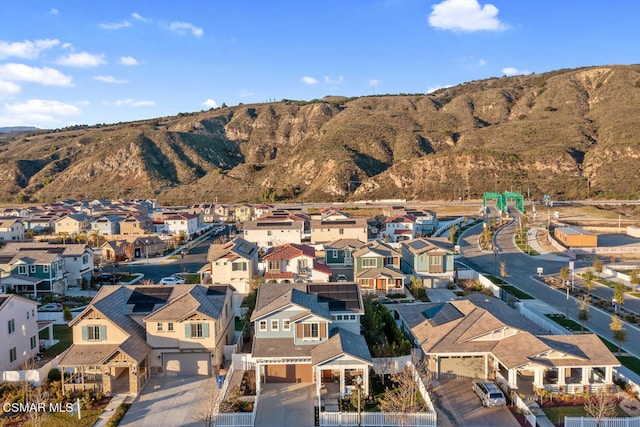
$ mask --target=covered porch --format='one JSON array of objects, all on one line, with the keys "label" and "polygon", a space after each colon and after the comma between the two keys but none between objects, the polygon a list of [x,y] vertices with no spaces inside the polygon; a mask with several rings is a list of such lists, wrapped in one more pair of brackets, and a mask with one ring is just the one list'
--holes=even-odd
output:
[{"label": "covered porch", "polygon": [[[91,390],[95,392],[99,391],[106,395],[121,394],[137,395],[149,377],[149,355],[147,354],[139,358],[132,357],[118,348],[110,352],[106,347],[112,347],[107,345],[73,345],[63,355],[58,366],[62,374],[62,393],[69,391],[82,391]],[[105,347],[100,349],[96,347]]]}]

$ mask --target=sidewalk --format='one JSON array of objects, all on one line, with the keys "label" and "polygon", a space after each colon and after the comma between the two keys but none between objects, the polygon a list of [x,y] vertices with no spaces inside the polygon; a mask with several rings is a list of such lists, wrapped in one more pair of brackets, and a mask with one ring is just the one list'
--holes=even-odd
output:
[{"label": "sidewalk", "polygon": [[551,252],[543,247],[538,240],[539,231],[542,231],[542,229],[535,227],[528,230],[527,235],[527,240],[532,250],[533,250],[541,255],[535,256],[545,260],[552,261],[556,261],[569,262],[571,258],[564,256],[554,254],[556,253]]}]

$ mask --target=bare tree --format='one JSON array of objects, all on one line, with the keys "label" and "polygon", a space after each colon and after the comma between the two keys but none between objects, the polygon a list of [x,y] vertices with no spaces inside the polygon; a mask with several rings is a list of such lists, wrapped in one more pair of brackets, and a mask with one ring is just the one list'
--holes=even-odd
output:
[{"label": "bare tree", "polygon": [[426,404],[419,396],[419,391],[414,374],[408,365],[402,371],[392,374],[392,381],[396,386],[390,390],[388,386],[384,397],[380,399],[380,407],[381,411],[391,414],[394,422],[399,422],[404,426],[409,420],[409,413],[424,412],[427,408]]},{"label": "bare tree", "polygon": [[579,300],[578,307],[579,311],[578,313],[578,317],[581,323],[581,331],[584,331],[585,326],[589,318],[589,301],[590,299],[589,294],[584,294]]},{"label": "bare tree", "polygon": [[507,277],[509,277],[508,268],[507,270],[507,265],[506,261],[502,260],[500,262],[500,275],[503,279]]},{"label": "bare tree", "polygon": [[146,286],[150,286],[154,285],[154,281],[151,279],[142,279],[140,282],[141,285]]},{"label": "bare tree", "polygon": [[587,398],[584,405],[585,411],[588,416],[595,418],[596,425],[600,425],[600,421],[604,418],[616,416],[616,408],[618,404],[617,398],[613,395],[600,392]]},{"label": "bare tree", "polygon": [[134,243],[124,243],[122,246],[123,251],[126,258],[126,259],[130,261],[134,259],[135,251],[135,247]]}]

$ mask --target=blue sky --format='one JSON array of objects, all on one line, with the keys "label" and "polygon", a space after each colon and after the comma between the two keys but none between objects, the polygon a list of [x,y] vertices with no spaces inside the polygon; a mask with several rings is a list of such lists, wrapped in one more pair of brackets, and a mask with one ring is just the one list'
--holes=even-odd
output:
[{"label": "blue sky", "polygon": [[420,93],[473,80],[594,65],[638,63],[637,18],[640,14],[640,1],[553,0],[417,0],[229,1],[199,0],[169,1],[132,1],[28,0],[3,2],[0,32],[0,127],[30,125],[51,129],[74,124],[115,123],[203,110],[223,104],[234,105],[285,99],[309,100],[330,95],[354,96],[392,93]]}]

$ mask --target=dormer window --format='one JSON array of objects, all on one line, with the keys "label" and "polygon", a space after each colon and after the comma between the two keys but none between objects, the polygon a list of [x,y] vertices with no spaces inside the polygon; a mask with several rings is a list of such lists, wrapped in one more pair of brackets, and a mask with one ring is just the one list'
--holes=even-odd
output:
[{"label": "dormer window", "polygon": [[302,330],[304,339],[315,339],[319,338],[319,324],[317,323],[305,323],[301,326],[303,326]]}]

